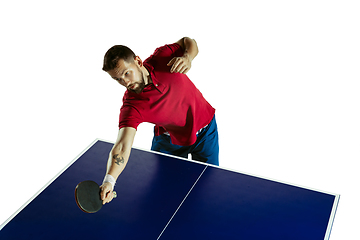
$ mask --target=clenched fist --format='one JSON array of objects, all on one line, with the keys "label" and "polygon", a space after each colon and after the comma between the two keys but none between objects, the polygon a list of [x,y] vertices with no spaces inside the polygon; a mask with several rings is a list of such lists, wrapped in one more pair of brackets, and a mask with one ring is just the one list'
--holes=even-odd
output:
[{"label": "clenched fist", "polygon": [[102,200],[103,200],[103,204],[108,203],[114,198],[113,189],[112,183],[106,182],[100,186],[101,191],[100,195]]}]

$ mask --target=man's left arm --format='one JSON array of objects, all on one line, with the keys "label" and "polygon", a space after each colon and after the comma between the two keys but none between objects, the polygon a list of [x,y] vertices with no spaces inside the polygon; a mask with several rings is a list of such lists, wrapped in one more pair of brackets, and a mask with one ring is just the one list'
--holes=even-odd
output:
[{"label": "man's left arm", "polygon": [[170,70],[171,73],[181,73],[186,74],[190,69],[192,60],[196,57],[198,53],[198,49],[197,44],[195,40],[187,37],[185,37],[176,42],[177,43],[183,48],[184,52],[183,56],[181,57],[175,57],[171,59],[167,65],[172,66]]}]

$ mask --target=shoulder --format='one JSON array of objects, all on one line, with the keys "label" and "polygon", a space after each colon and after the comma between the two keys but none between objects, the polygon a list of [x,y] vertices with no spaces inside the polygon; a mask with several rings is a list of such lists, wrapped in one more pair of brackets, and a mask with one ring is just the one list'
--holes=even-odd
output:
[{"label": "shoulder", "polygon": [[168,68],[166,65],[171,59],[175,57],[179,57],[183,56],[184,52],[183,49],[179,43],[175,43],[171,44],[167,44],[160,47],[156,48],[153,54],[143,62],[152,66],[157,69],[160,67],[161,68]]},{"label": "shoulder", "polygon": [[172,43],[174,44],[167,44],[156,49],[155,50],[154,52],[149,58],[165,57],[169,57],[175,55],[183,56],[183,50],[180,44],[176,43]]}]

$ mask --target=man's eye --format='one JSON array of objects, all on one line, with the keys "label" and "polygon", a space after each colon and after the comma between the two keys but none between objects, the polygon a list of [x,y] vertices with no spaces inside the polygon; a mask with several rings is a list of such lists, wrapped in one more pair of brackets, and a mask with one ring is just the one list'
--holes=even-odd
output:
[{"label": "man's eye", "polygon": [[127,75],[129,74],[129,71],[128,71],[124,74]]}]

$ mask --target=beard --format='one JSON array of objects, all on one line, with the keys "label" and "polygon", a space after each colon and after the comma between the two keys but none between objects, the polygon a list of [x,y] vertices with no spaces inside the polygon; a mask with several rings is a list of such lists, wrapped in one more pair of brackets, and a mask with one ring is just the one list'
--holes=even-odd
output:
[{"label": "beard", "polygon": [[140,94],[143,90],[145,87],[145,83],[143,79],[140,79],[142,80],[138,82],[130,85],[128,88],[128,90],[137,94]]},{"label": "beard", "polygon": [[128,90],[137,94],[140,94],[143,90],[145,87],[145,83],[144,78],[141,72],[139,66],[138,69],[138,73],[141,77],[139,81],[132,84],[127,87]]}]

